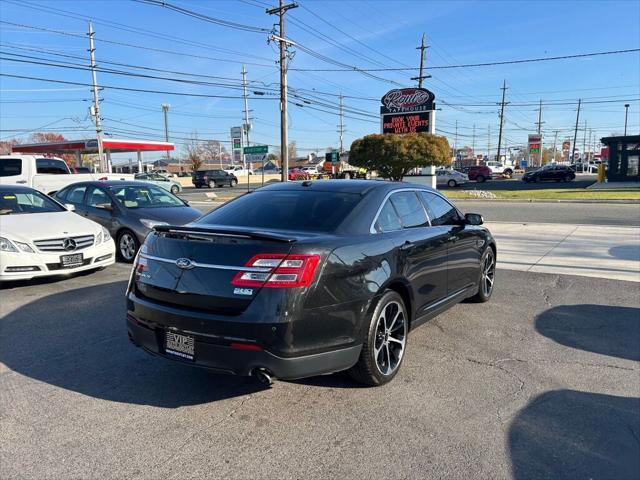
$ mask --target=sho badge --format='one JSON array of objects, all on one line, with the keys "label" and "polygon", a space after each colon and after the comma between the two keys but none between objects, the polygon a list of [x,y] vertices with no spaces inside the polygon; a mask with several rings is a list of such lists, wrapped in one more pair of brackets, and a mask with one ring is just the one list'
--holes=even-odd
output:
[{"label": "sho badge", "polygon": [[234,294],[239,295],[249,295],[249,296],[253,294],[253,289],[245,288],[235,288],[233,292]]}]

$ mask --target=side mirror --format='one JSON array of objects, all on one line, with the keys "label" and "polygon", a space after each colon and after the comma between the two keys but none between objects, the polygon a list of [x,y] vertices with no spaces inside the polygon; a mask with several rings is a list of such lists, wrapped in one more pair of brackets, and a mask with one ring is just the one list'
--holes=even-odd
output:
[{"label": "side mirror", "polygon": [[76,208],[75,209],[75,205],[71,204],[66,204],[64,205],[67,211],[71,212],[75,212]]},{"label": "side mirror", "polygon": [[474,213],[469,213],[465,214],[465,223],[469,225],[481,225],[484,223],[482,215]]}]

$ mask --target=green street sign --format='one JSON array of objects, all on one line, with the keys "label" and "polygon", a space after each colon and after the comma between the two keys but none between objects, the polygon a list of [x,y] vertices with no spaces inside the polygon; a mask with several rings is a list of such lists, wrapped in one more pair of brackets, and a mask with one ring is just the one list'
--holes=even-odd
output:
[{"label": "green street sign", "polygon": [[263,154],[267,154],[268,152],[268,146],[266,145],[259,145],[255,146],[251,146],[245,147],[243,149],[243,153],[246,154],[252,155]]},{"label": "green street sign", "polygon": [[338,161],[338,152],[334,152],[336,151],[332,152],[331,153],[331,157],[332,165],[336,165]]}]

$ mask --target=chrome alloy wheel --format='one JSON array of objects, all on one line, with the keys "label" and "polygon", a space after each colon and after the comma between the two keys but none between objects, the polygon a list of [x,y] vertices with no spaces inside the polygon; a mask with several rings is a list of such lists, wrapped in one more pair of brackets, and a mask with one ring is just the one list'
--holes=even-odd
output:
[{"label": "chrome alloy wheel", "polygon": [[136,249],[136,243],[131,233],[125,232],[120,237],[119,246],[120,252],[122,256],[125,260],[130,261],[135,257]]},{"label": "chrome alloy wheel", "polygon": [[391,301],[382,309],[376,324],[376,331],[374,343],[374,356],[379,372],[384,375],[390,375],[397,369],[401,362],[405,347],[407,331],[407,326],[406,313],[401,305],[395,301]]},{"label": "chrome alloy wheel", "polygon": [[481,288],[483,289],[483,293],[485,297],[489,297],[491,295],[493,287],[495,275],[495,257],[492,250],[489,249],[484,259],[482,267],[482,273]]}]

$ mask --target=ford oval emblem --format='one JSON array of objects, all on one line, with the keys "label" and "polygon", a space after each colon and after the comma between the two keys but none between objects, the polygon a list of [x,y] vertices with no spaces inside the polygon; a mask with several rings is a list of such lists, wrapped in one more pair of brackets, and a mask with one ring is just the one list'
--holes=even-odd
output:
[{"label": "ford oval emblem", "polygon": [[187,270],[188,269],[194,268],[194,264],[193,263],[190,259],[186,258],[180,258],[175,261],[175,263],[178,268]]}]

